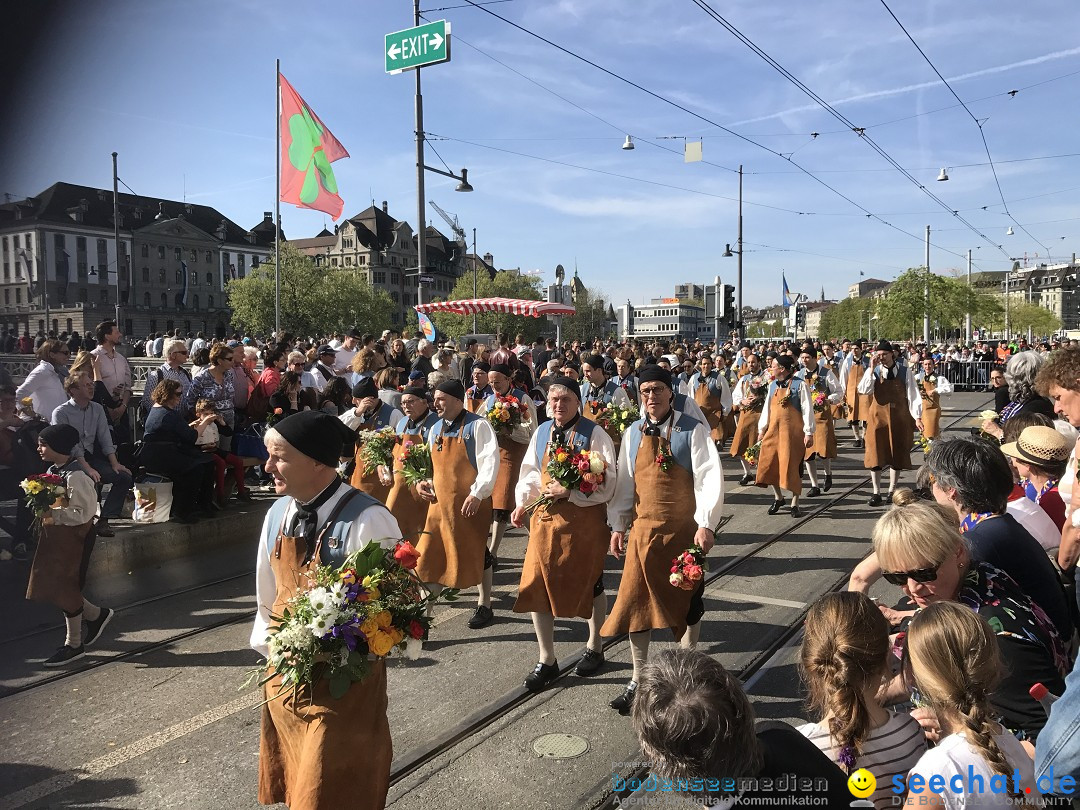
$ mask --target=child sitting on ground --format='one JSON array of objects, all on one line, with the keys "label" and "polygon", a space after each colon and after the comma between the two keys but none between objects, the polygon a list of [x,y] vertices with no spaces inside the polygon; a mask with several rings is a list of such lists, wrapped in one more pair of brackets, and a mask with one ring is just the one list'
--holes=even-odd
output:
[{"label": "child sitting on ground", "polygon": [[206,453],[212,454],[212,460],[216,467],[215,474],[215,485],[218,504],[223,506],[225,502],[225,474],[226,466],[230,466],[236,486],[236,499],[250,503],[253,499],[246,487],[244,461],[237,455],[220,449],[219,442],[221,436],[231,436],[234,432],[217,412],[213,400],[199,399],[196,405],[196,418],[191,424],[192,428],[205,419],[206,423],[196,442],[196,446]]}]

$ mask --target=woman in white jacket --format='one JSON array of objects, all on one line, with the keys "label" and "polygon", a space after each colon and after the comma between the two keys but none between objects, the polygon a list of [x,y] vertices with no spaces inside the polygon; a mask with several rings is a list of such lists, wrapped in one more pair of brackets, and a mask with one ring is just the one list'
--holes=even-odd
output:
[{"label": "woman in white jacket", "polygon": [[40,362],[29,374],[16,393],[20,400],[26,397],[32,397],[34,411],[46,421],[51,421],[53,410],[68,400],[63,384],[67,374],[67,364],[70,352],[67,346],[59,340],[46,340],[35,353]]}]

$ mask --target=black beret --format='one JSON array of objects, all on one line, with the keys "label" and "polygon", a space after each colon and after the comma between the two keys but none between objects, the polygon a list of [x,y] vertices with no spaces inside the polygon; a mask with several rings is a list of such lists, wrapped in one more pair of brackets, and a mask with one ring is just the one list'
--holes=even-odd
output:
[{"label": "black beret", "polygon": [[585,356],[582,360],[582,362],[591,366],[594,368],[598,368],[603,369],[604,363],[604,358],[597,354],[592,354]]},{"label": "black beret", "polygon": [[421,386],[407,386],[402,391],[402,396],[409,395],[424,399],[426,399],[427,393],[425,388]]},{"label": "black beret", "polygon": [[447,379],[437,385],[435,390],[440,391],[457,399],[464,401],[465,397],[465,390],[463,385],[459,380],[453,379]]},{"label": "black beret", "polygon": [[373,378],[367,377],[357,382],[352,388],[352,397],[356,399],[362,399],[368,397],[374,397],[378,395],[377,388]]},{"label": "black beret", "polygon": [[80,438],[79,430],[74,426],[67,424],[55,424],[43,428],[38,435],[39,441],[47,446],[55,452],[65,455],[70,455]]},{"label": "black beret", "polygon": [[580,387],[577,381],[570,377],[566,376],[556,376],[547,378],[548,382],[548,391],[553,386],[561,386],[571,391],[580,401],[581,399]]},{"label": "black beret", "polygon": [[336,417],[324,411],[306,411],[290,415],[276,423],[271,429],[300,453],[324,465],[334,467],[338,464],[343,446],[354,439],[354,434]]},{"label": "black beret", "polygon": [[777,355],[775,359],[778,365],[788,370],[792,370],[795,366],[796,363],[795,358],[790,355],[785,354]]},{"label": "black beret", "polygon": [[484,361],[478,361],[473,363],[472,369],[480,369],[486,373],[490,371],[491,369],[490,365]]},{"label": "black beret", "polygon": [[661,382],[670,388],[672,385],[671,372],[656,364],[643,366],[638,375],[638,383],[641,385],[647,382],[656,381]]},{"label": "black beret", "polygon": [[490,366],[489,372],[498,373],[508,377],[512,377],[512,372],[509,366],[505,363],[496,363]]}]

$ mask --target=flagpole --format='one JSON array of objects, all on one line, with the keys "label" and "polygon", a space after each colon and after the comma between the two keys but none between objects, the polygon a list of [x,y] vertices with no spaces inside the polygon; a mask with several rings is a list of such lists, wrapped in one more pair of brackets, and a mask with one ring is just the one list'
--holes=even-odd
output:
[{"label": "flagpole", "polygon": [[276,173],[275,216],[275,338],[280,340],[280,196],[281,173],[280,160],[281,136],[280,120],[281,116],[280,65],[280,59],[275,59],[276,105],[275,125],[276,125],[275,154],[274,158]]}]

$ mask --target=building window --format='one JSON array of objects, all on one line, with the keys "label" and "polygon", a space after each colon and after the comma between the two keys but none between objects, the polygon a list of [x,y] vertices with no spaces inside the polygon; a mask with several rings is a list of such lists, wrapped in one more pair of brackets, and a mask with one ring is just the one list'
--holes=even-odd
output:
[{"label": "building window", "polygon": [[149,292],[145,292],[143,298],[143,304],[146,308],[150,308],[151,304],[151,295]]},{"label": "building window", "polygon": [[212,256],[212,251],[206,251],[205,254],[205,262],[209,264],[211,264],[213,259]]},{"label": "building window", "polygon": [[358,263],[361,265],[366,265],[368,257],[365,255],[361,255],[358,259]]},{"label": "building window", "polygon": [[352,256],[348,256],[344,258],[345,264],[345,266],[352,266],[353,262],[353,258]]},{"label": "building window", "polygon": [[[13,248],[17,251],[20,247],[20,236],[15,234],[12,238],[13,242]],[[62,248],[63,244],[63,236],[58,233],[58,243]],[[29,242],[27,246],[29,247]]]},{"label": "building window", "polygon": [[86,252],[86,238],[81,236],[76,238],[76,247],[77,251],[82,252]]},{"label": "building window", "polygon": [[395,304],[399,302],[399,296],[398,292],[394,291],[391,292],[391,297],[393,301]]},{"label": "building window", "polygon": [[178,286],[183,284],[183,277],[182,270],[175,270],[175,282]]},{"label": "building window", "polygon": [[199,282],[198,273],[193,270],[190,274],[191,278],[190,282],[192,286],[197,286]]},{"label": "building window", "polygon": [[168,295],[164,292],[160,294],[160,304],[163,309],[168,307]]},{"label": "building window", "polygon": [[6,279],[10,278],[10,263],[6,261],[4,263],[4,278]]},{"label": "building window", "polygon": [[238,273],[240,278],[244,278],[246,274],[245,271],[245,259],[244,254],[237,254],[237,263]]},{"label": "building window", "polygon": [[182,251],[180,247],[176,247],[174,250],[174,257],[176,261],[182,261]]},{"label": "building window", "polygon": [[159,268],[159,284],[166,284],[166,270],[163,268]]},{"label": "building window", "polygon": [[142,281],[145,283],[149,283],[150,279],[150,272],[148,267],[142,267]]},{"label": "building window", "polygon": [[158,258],[163,260],[165,257],[165,247],[159,244],[158,249]]},{"label": "building window", "polygon": [[198,252],[194,249],[190,249],[189,256],[189,261],[192,263],[197,263],[198,259]]},{"label": "building window", "polygon": [[86,278],[87,272],[87,263],[84,261],[77,261],[77,276],[80,280]]},{"label": "building window", "polygon": [[213,309],[214,307],[214,299],[212,295],[208,296],[207,305],[208,309]]},{"label": "building window", "polygon": [[199,307],[199,296],[195,294],[192,298],[193,303],[192,306],[194,310],[198,311]]},{"label": "building window", "polygon": [[206,272],[206,282],[208,286],[213,286],[213,272]]},{"label": "building window", "polygon": [[22,292],[21,288],[17,288],[15,291],[16,300],[16,304],[22,304]]},{"label": "building window", "polygon": [[400,278],[398,273],[392,272],[390,275],[392,285],[399,285]]},{"label": "building window", "polygon": [[252,255],[251,268],[253,269],[257,268],[260,264],[260,258],[256,255]]},{"label": "building window", "polygon": [[386,271],[374,271],[372,275],[373,277],[373,281],[375,284],[379,284],[386,285]]},{"label": "building window", "polygon": [[337,257],[333,257],[331,260],[331,266],[333,267],[337,267],[338,265],[338,261]]},{"label": "building window", "polygon": [[83,303],[88,303],[88,290],[84,287],[79,287],[79,301]]},{"label": "building window", "polygon": [[100,298],[102,304],[108,304],[108,290],[103,288],[100,292]]},{"label": "building window", "polygon": [[10,305],[11,301],[11,289],[4,289],[4,297],[5,305]]},{"label": "building window", "polygon": [[[65,238],[63,234],[55,234],[54,241],[55,248],[59,251],[63,251],[65,247]],[[18,247],[18,239],[17,235],[14,239],[14,245],[17,250]]]},{"label": "building window", "polygon": [[141,258],[149,258],[149,246],[144,243],[141,247]]}]

